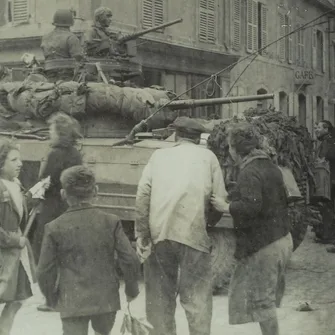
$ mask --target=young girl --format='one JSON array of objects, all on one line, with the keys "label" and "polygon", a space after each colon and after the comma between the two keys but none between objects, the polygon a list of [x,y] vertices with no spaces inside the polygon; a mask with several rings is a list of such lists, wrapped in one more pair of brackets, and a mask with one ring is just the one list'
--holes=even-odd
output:
[{"label": "young girl", "polygon": [[[57,113],[49,121],[50,125],[49,132],[50,134],[51,148],[45,163],[41,170],[40,178],[45,178],[50,176],[51,182],[49,189],[45,192],[45,200],[41,203],[40,212],[37,218],[37,224],[33,239],[34,254],[36,262],[39,260],[45,224],[49,223],[65,212],[68,206],[65,201],[61,200],[60,191],[61,187],[60,178],[62,171],[72,166],[82,164],[82,158],[80,153],[75,147],[77,139],[81,136],[79,132],[79,123],[74,119],[63,113]],[[53,311],[49,306],[48,300],[45,305],[38,306],[38,311]]]},{"label": "young girl", "polygon": [[9,335],[14,321],[15,316],[22,305],[22,301],[32,296],[32,292],[30,283],[33,279],[31,270],[33,265],[32,256],[29,258],[26,246],[29,243],[20,230],[20,225],[27,219],[28,215],[26,204],[26,200],[31,200],[33,195],[29,192],[23,195],[21,185],[18,179],[22,165],[19,149],[14,142],[1,138],[0,143],[0,303],[5,304],[0,317],[0,335]]}]

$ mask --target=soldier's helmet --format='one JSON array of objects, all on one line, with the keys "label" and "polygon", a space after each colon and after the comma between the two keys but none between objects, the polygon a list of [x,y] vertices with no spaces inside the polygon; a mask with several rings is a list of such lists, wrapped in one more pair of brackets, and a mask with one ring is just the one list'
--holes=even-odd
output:
[{"label": "soldier's helmet", "polygon": [[96,22],[100,22],[103,17],[106,16],[112,16],[112,10],[110,8],[106,7],[101,7],[97,9],[96,9],[94,13],[94,21]]},{"label": "soldier's helmet", "polygon": [[53,18],[53,25],[63,27],[69,27],[73,25],[74,23],[73,13],[71,10],[65,9],[60,9],[56,11]]}]

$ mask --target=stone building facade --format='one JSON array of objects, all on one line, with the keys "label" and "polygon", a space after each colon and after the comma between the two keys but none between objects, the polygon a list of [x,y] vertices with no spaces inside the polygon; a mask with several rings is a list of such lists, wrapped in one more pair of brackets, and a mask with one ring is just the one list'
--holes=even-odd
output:
[{"label": "stone building facade", "polygon": [[[308,127],[311,132],[316,122],[322,119],[328,119],[334,123],[335,119],[332,87],[331,83],[334,77],[334,10],[334,6],[330,1],[288,0],[232,0],[230,4],[232,22],[229,33],[231,48],[240,55],[242,60],[231,72],[231,79],[232,83],[245,70],[236,85],[235,94],[246,94],[275,93],[274,106],[284,113],[296,116],[302,124]],[[239,113],[251,105],[240,104],[233,106],[235,113]],[[259,102],[263,107],[267,107],[270,102]],[[264,49],[253,57],[254,51],[264,48]],[[279,40],[266,48],[265,46],[277,40]],[[292,32],[288,37],[282,37]]]}]

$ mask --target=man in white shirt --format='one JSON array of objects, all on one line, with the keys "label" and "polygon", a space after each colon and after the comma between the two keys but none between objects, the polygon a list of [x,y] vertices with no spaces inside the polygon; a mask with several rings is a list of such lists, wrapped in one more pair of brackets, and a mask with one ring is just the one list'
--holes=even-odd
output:
[{"label": "man in white shirt", "polygon": [[211,256],[211,244],[206,229],[208,215],[214,211],[210,204],[210,199],[213,194],[223,198],[227,195],[220,166],[216,156],[209,150],[199,145],[201,133],[206,132],[205,128],[194,120],[184,117],[180,117],[175,121],[176,133],[176,146],[155,151],[144,170],[138,188],[136,203],[137,212],[136,227],[137,247],[140,252],[151,247],[151,253],[144,263],[144,271],[146,290],[146,311],[148,320],[154,327],[153,335],[176,334],[175,317],[176,297],[180,293],[180,301],[185,310],[189,325],[190,335],[210,335],[212,313]]}]

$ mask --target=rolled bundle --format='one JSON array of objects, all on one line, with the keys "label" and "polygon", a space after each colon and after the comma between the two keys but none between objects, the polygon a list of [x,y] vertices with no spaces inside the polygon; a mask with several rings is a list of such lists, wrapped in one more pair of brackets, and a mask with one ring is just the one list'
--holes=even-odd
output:
[{"label": "rolled bundle", "polygon": [[122,88],[115,85],[109,85],[101,83],[90,83],[86,86],[88,87],[88,91],[86,105],[86,110],[87,114],[101,114],[105,113],[120,114],[122,104],[123,94]]}]

